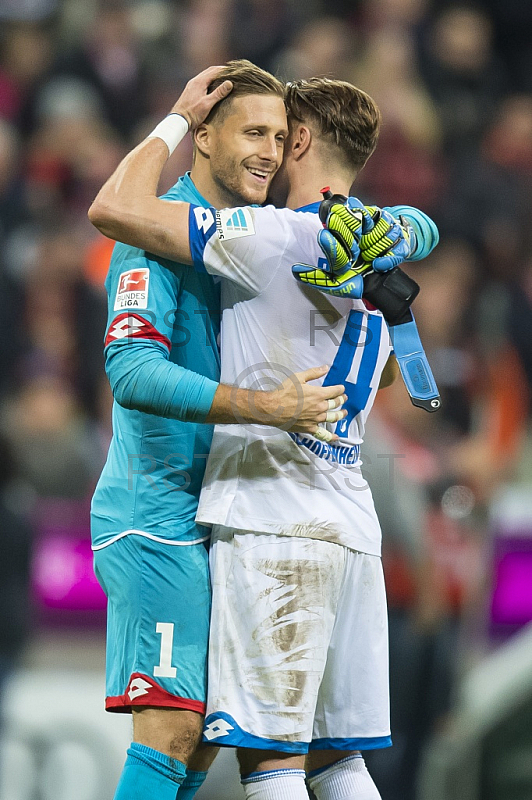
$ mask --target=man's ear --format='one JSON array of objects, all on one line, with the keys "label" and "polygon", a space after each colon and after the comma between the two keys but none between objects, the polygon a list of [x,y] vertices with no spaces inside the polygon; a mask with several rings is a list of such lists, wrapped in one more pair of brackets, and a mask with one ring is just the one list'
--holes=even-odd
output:
[{"label": "man's ear", "polygon": [[305,125],[297,125],[291,133],[291,152],[293,159],[297,161],[308,151],[312,138],[311,130]]},{"label": "man's ear", "polygon": [[210,126],[205,124],[200,124],[195,130],[193,134],[193,141],[198,151],[204,156],[208,158],[210,156],[211,140],[211,136],[212,132]]}]

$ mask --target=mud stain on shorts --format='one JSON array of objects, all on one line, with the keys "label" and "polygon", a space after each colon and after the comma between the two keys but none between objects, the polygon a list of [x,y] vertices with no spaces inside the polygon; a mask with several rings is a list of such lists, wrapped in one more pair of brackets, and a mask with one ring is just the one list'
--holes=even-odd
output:
[{"label": "mud stain on shorts", "polygon": [[247,655],[252,666],[249,676],[251,690],[263,703],[277,708],[277,713],[289,716],[295,724],[298,712],[309,703],[304,694],[310,690],[312,703],[319,684],[319,677],[315,689],[311,680],[321,673],[316,664],[317,651],[324,646],[321,642],[322,618],[321,609],[330,589],[329,585],[336,571],[328,558],[277,559],[266,558],[254,561],[253,568],[261,573],[261,582],[264,586],[264,576],[270,579],[269,587],[263,589],[257,597],[257,603],[265,608],[265,615],[262,620],[253,630]]}]

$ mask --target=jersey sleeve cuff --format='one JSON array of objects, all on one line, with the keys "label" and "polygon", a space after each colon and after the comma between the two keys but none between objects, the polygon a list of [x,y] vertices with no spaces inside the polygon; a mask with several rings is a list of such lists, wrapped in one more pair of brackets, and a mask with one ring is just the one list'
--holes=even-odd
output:
[{"label": "jersey sleeve cuff", "polygon": [[395,217],[405,216],[413,228],[417,239],[417,245],[415,253],[406,260],[410,261],[418,261],[429,255],[439,242],[439,232],[437,227],[433,220],[426,214],[420,210],[414,207],[406,205],[400,205],[392,207],[387,207],[384,209],[388,211]]},{"label": "jersey sleeve cuff", "polygon": [[189,398],[187,420],[191,422],[201,423],[205,423],[213,402],[215,393],[218,387],[218,382],[212,380],[201,375],[202,379],[198,384],[194,393],[194,397]]},{"label": "jersey sleeve cuff", "polygon": [[[207,271],[204,264],[203,257],[203,252],[208,238],[206,232],[212,233],[209,223],[211,217],[214,223],[214,216],[209,209],[205,210],[198,206],[190,205],[189,210],[189,243],[193,265],[196,271],[206,273]],[[203,214],[203,225],[199,228],[196,213],[199,209],[199,215]]]}]

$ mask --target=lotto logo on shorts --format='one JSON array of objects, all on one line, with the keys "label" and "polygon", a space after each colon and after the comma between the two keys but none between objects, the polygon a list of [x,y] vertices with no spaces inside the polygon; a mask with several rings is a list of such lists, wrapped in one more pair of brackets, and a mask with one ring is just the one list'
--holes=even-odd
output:
[{"label": "lotto logo on shorts", "polygon": [[127,692],[130,702],[143,695],[148,694],[148,691],[153,688],[151,684],[143,678],[139,677],[135,677],[130,683]]},{"label": "lotto logo on shorts", "polygon": [[230,731],[234,730],[234,727],[225,720],[219,719],[210,723],[204,728],[203,735],[209,741],[228,735]]},{"label": "lotto logo on shorts", "polygon": [[121,274],[119,279],[116,297],[115,299],[114,310],[118,310],[130,308],[139,308],[143,309],[147,308],[148,303],[149,269],[145,268],[134,270],[130,270]]}]

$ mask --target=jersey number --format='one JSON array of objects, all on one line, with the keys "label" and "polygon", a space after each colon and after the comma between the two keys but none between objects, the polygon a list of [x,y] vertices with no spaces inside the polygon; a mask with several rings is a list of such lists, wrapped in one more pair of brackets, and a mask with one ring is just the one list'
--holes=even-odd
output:
[{"label": "jersey number", "polygon": [[174,624],[170,623],[156,622],[156,632],[161,635],[160,661],[159,665],[155,666],[153,672],[154,677],[176,678],[177,668],[171,665],[174,630]]},{"label": "jersey number", "polygon": [[[371,382],[375,372],[380,346],[382,317],[372,314],[365,315],[362,311],[352,310],[349,315],[344,333],[335,358],[331,367],[323,383],[324,386],[340,384],[344,384],[347,400],[344,406],[348,413],[344,419],[337,423],[335,432],[340,436],[346,434],[352,421],[365,407],[371,393]],[[351,382],[346,379],[351,371],[355,356],[362,351],[356,382]]]}]

